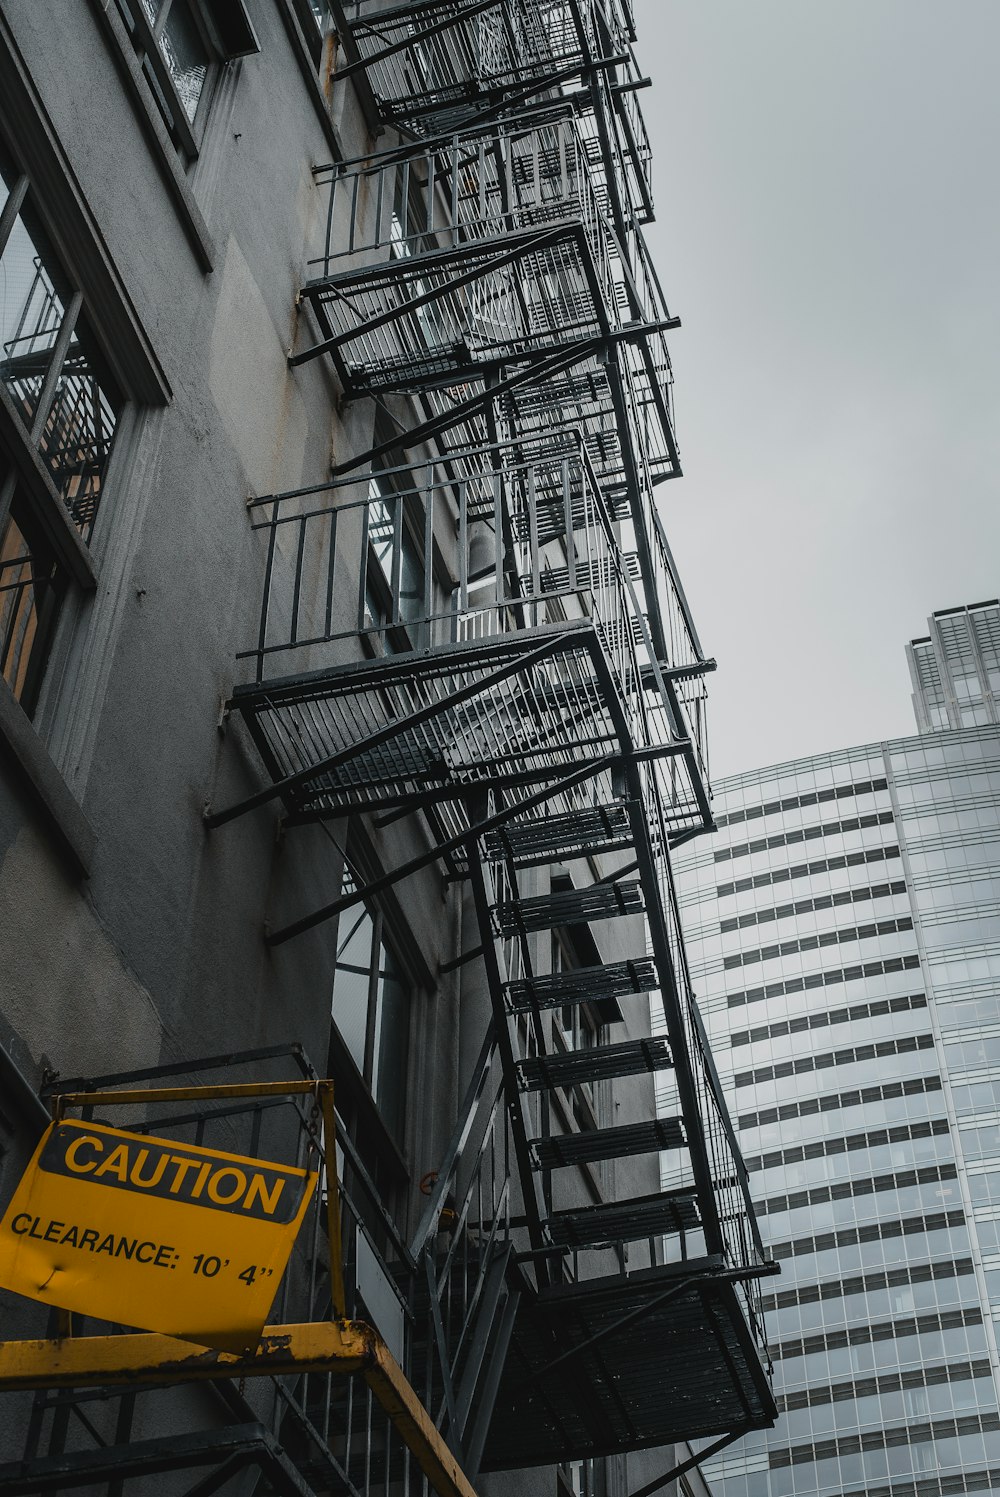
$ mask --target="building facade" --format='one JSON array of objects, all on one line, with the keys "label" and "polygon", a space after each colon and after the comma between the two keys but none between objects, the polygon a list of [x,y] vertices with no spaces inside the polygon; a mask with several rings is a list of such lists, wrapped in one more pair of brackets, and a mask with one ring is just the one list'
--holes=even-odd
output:
[{"label": "building facade", "polygon": [[[613,1497],[695,1481],[685,1440],[732,1441],[773,1418],[758,1312],[763,1260],[730,1126],[686,979],[669,865],[673,849],[708,826],[704,657],[659,519],[658,485],[679,476],[666,335],[674,326],[642,235],[653,205],[629,0],[8,0],[0,13],[0,1182],[5,1207],[51,1113],[253,1158],[313,1163],[321,1178],[260,1350],[199,1368],[97,1316],[64,1276],[99,1237],[68,1235],[31,1296],[2,1295],[0,1493],[90,1486],[343,1493],[571,1493]],[[169,1275],[152,1277],[142,1331],[184,1333]],[[198,1253],[190,1274],[237,1272],[227,1256]]]},{"label": "building facade", "polygon": [[1000,601],[989,601],[936,612],[928,620],[928,635],[911,641],[907,647],[907,658],[913,690],[913,701],[919,732],[1000,723],[996,694],[1000,688]]},{"label": "building facade", "polygon": [[991,726],[883,742],[770,767],[716,784],[717,834],[680,852],[679,891],[693,979],[746,1160],[766,1248],[783,1270],[763,1296],[780,1414],[776,1425],[705,1467],[717,1497],[790,1497],[802,1493],[862,1497],[921,1497],[1000,1490],[1000,1415],[997,1398],[998,1228],[1000,977],[1000,734]]}]

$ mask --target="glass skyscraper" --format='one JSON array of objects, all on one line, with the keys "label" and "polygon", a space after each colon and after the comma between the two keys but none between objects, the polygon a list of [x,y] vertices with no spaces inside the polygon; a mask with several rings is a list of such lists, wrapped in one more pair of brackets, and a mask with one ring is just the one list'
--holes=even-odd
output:
[{"label": "glass skyscraper", "polygon": [[946,1494],[1000,1492],[1000,1413],[995,1315],[1000,1311],[1000,728],[973,727],[880,743],[762,769],[716,784],[717,833],[693,843],[678,855],[679,889],[694,982],[748,1166],[764,1239],[782,1274],[764,1285],[781,1418],[772,1431],[750,1435],[704,1467],[717,1497],[942,1497]]},{"label": "glass skyscraper", "polygon": [[913,691],[913,704],[920,732],[1000,723],[1000,601],[994,600],[936,612],[928,620],[928,636],[913,639],[906,648]]}]

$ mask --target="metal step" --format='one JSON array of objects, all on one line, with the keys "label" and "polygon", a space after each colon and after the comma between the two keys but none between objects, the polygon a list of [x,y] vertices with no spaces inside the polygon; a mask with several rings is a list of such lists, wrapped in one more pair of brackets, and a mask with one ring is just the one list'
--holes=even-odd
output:
[{"label": "metal step", "polygon": [[554,1213],[545,1224],[552,1243],[559,1247],[576,1248],[609,1246],[621,1241],[633,1241],[662,1233],[677,1233],[696,1229],[700,1224],[700,1216],[693,1190],[632,1199]]},{"label": "metal step", "polygon": [[642,957],[633,960],[592,967],[574,968],[563,972],[516,980],[506,986],[506,1000],[510,1013],[530,1012],[536,1002],[541,1010],[587,1002],[595,1002],[654,991],[657,985],[656,967],[651,957]]},{"label": "metal step", "polygon": [[645,1073],[652,1073],[671,1068],[672,1061],[667,1041],[661,1038],[624,1041],[615,1045],[597,1046],[573,1051],[526,1058],[517,1063],[519,1082],[525,1091],[537,1091],[565,1087]]},{"label": "metal step", "polygon": [[534,1166],[540,1169],[568,1167],[609,1159],[632,1156],[685,1147],[686,1139],[681,1118],[676,1117],[649,1120],[632,1124],[531,1140]]},{"label": "metal step", "polygon": [[582,924],[642,913],[645,907],[640,883],[634,882],[601,884],[556,891],[548,895],[500,903],[494,911],[498,932],[502,937],[575,924]]},{"label": "metal step", "polygon": [[510,858],[517,866],[530,867],[548,863],[558,858],[580,857],[630,847],[632,839],[628,810],[622,803],[599,807],[585,807],[575,811],[521,822],[512,822],[488,834],[485,839],[486,857],[495,863]]},{"label": "metal step", "polygon": [[[617,579],[617,573],[607,559],[590,561],[577,560],[572,578],[568,565],[546,567],[541,576],[541,592],[546,593],[560,593],[569,590],[571,582],[575,590],[589,589],[595,591],[602,587],[614,585]],[[625,569],[635,582],[640,576],[637,558],[632,554],[622,558]]]}]

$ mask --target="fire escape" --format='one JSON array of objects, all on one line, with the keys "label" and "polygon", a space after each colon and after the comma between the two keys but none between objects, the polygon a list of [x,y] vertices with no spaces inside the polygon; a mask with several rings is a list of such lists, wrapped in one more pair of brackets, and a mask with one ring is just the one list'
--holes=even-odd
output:
[{"label": "fire escape", "polygon": [[[326,209],[323,242],[302,289],[304,338],[291,363],[328,359],[347,402],[372,400],[380,412],[371,449],[339,464],[327,483],[251,502],[266,559],[259,633],[232,701],[257,746],[269,783],[238,805],[212,809],[210,828],[280,802],[289,828],[353,815],[421,821],[428,849],[364,886],[346,890],[266,936],[278,946],[433,863],[470,888],[477,927],[460,962],[483,964],[493,1018],[418,1231],[406,1242],[347,1140],[339,1227],[318,1220],[313,1247],[331,1233],[329,1277],[308,1257],[292,1282],[300,1321],[368,1314],[374,1275],[393,1309],[392,1359],[460,1471],[458,1480],[372,1377],[359,1395],[344,1363],[305,1356],[267,1364],[275,1392],[267,1409],[219,1383],[250,1444],[204,1456],[212,1471],[192,1491],[212,1490],[239,1459],[262,1470],[267,1490],[352,1492],[465,1491],[478,1474],[700,1440],[713,1450],[774,1419],[757,1285],[767,1272],[746,1179],[686,970],[669,851],[708,826],[704,659],[658,514],[656,487],[680,473],[670,404],[669,314],[641,233],[652,206],[628,0],[345,0],[339,10],[340,65],[381,134],[378,153],[317,171]],[[0,1471],[0,1492],[39,1490],[54,1461],[73,1484],[116,1479],[106,1453],[81,1464],[41,1446],[73,1397],[41,1392],[30,1467]],[[601,1104],[617,1080],[646,1076],[656,1081],[660,1117],[620,1123]],[[650,1155],[660,1159],[660,1189],[637,1193],[628,1183]],[[577,932],[576,961],[549,960],[550,935]],[[65,1085],[71,1092],[136,1084],[119,1076]],[[572,1016],[586,1007],[602,1021],[586,1040]],[[644,1038],[642,1015],[651,1002],[663,1033]],[[166,1469],[162,1449],[141,1470]]]}]

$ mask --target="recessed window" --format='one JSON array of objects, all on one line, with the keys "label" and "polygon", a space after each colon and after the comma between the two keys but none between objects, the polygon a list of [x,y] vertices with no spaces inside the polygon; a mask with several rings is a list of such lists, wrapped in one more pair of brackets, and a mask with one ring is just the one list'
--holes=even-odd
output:
[{"label": "recessed window", "polygon": [[425,603],[425,570],[422,552],[411,529],[407,511],[420,502],[411,490],[394,488],[387,477],[376,473],[370,480],[366,517],[366,575],[364,628],[371,631],[374,645],[388,654],[411,649],[417,642],[413,629],[429,610]]},{"label": "recessed window", "polygon": [[[29,179],[0,157],[0,382],[5,398],[4,420],[8,446],[0,461],[0,675],[29,715],[34,712],[59,611],[71,583],[72,537],[58,511],[60,505],[86,545],[90,543],[100,508],[106,472],[125,400],[96,343],[82,294],[49,244]],[[32,467],[18,446],[36,451],[49,482]]]},{"label": "recessed window", "polygon": [[[574,1003],[555,1009],[553,1014],[557,1045],[564,1049],[573,1051],[596,1048],[606,1041],[606,1032],[598,1017],[587,1004]],[[583,1131],[605,1123],[606,1100],[602,1093],[607,1089],[586,1080],[573,1088],[571,1103],[575,1124]],[[554,930],[551,934],[550,955],[552,973],[570,971],[582,965],[569,933],[564,930]]]},{"label": "recessed window", "polygon": [[152,96],[174,145],[187,161],[196,158],[206,114],[219,65],[231,58],[260,50],[244,7],[239,2],[223,6],[210,0],[115,0]]},{"label": "recessed window", "polygon": [[15,489],[5,521],[0,526],[0,675],[29,715],[34,710],[51,636],[69,580],[50,546],[46,544],[24,495]]},{"label": "recessed window", "polygon": [[95,345],[81,295],[73,289],[35,220],[32,197],[25,180],[6,170],[0,177],[0,212],[13,196],[21,204],[0,247],[0,378],[31,443],[41,454],[58,492],[85,540],[89,541],[99,505],[102,484],[123,400]]},{"label": "recessed window", "polygon": [[[364,1079],[390,1132],[400,1139],[405,1115],[406,1072],[412,987],[387,934],[383,912],[362,904],[341,915],[332,999],[332,1015],[339,1034]],[[356,886],[350,873],[345,871],[343,893],[353,892]]]}]

